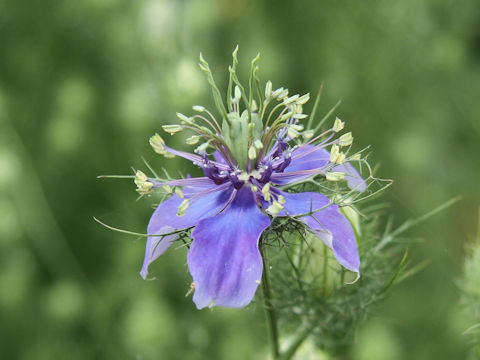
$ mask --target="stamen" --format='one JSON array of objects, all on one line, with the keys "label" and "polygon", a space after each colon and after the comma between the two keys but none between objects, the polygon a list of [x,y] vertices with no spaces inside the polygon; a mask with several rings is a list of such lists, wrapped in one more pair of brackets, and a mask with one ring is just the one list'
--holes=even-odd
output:
[{"label": "stamen", "polygon": [[169,133],[172,135],[176,134],[177,133],[182,131],[183,129],[184,128],[180,125],[176,124],[171,124],[173,125],[163,125],[162,128],[164,131]]},{"label": "stamen", "polygon": [[134,181],[137,186],[137,190],[135,190],[141,194],[141,195],[145,195],[149,194],[153,192],[153,183],[149,181],[147,176],[142,171],[138,170],[137,170]]},{"label": "stamen", "polygon": [[344,127],[345,123],[337,117],[336,118],[334,124],[332,128],[332,129],[334,132],[338,132],[342,130]]},{"label": "stamen", "polygon": [[349,132],[347,133],[342,135],[338,140],[339,145],[342,146],[347,146],[351,145],[353,141],[353,137],[351,132]]},{"label": "stamen", "polygon": [[190,203],[189,199],[184,199],[181,204],[178,206],[177,211],[177,216],[179,216],[180,217],[185,215],[186,211],[188,208],[190,204]]},{"label": "stamen", "polygon": [[325,175],[325,176],[328,181],[337,182],[345,179],[345,173],[341,172],[327,172]]}]

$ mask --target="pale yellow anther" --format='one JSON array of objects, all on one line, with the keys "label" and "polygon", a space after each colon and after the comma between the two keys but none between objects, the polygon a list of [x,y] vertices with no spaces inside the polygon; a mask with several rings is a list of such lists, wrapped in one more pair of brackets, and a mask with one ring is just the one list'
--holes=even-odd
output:
[{"label": "pale yellow anther", "polygon": [[242,96],[240,88],[237,86],[235,86],[234,93],[234,97],[235,101],[239,102],[238,101],[242,98],[240,97]]},{"label": "pale yellow anther", "polygon": [[242,181],[248,181],[250,179],[250,175],[246,172],[243,172],[238,175],[238,179]]},{"label": "pale yellow anther", "polygon": [[339,172],[327,172],[325,176],[328,181],[337,182],[345,179],[345,173]]},{"label": "pale yellow anther", "polygon": [[262,194],[265,201],[270,202],[271,198],[270,189],[271,184],[270,183],[266,183],[263,187],[262,190]]},{"label": "pale yellow anther", "polygon": [[340,165],[344,163],[346,158],[346,155],[342,152],[340,152],[336,160],[336,164]]},{"label": "pale yellow anther", "polygon": [[151,137],[150,136],[149,142],[152,147],[156,153],[164,155],[163,154],[167,151],[165,151],[165,145],[164,147],[165,142],[164,141],[159,134],[156,133],[156,134]]},{"label": "pale yellow anther", "polygon": [[297,94],[295,95],[294,95],[285,99],[283,103],[285,105],[287,105],[293,103],[297,101],[298,98],[299,100],[299,95]]},{"label": "pale yellow anther", "polygon": [[248,151],[248,157],[250,160],[254,160],[256,158],[257,154],[255,146],[251,145]]},{"label": "pale yellow anther", "polygon": [[290,118],[294,114],[293,111],[290,111],[288,112],[281,117],[281,121],[284,121]]},{"label": "pale yellow anther", "polygon": [[254,146],[258,149],[262,149],[264,147],[262,141],[258,139],[256,139],[253,144],[254,144]]},{"label": "pale yellow anther", "polygon": [[295,129],[297,131],[301,131],[305,128],[304,127],[303,125],[299,125],[293,124],[288,127]]},{"label": "pale yellow anther", "polygon": [[185,215],[185,213],[189,206],[189,201],[188,199],[184,199],[181,204],[178,206],[177,211],[177,216],[179,216],[180,217]]},{"label": "pale yellow anther", "polygon": [[291,127],[288,127],[287,131],[287,135],[291,138],[293,139],[297,138],[300,134],[298,131]]},{"label": "pale yellow anther", "polygon": [[257,170],[252,170],[254,171],[250,172],[250,176],[257,180],[261,178],[262,176],[261,172]]},{"label": "pale yellow anther", "polygon": [[150,136],[149,142],[155,152],[168,158],[172,158],[176,156],[166,151],[165,147],[165,143],[161,136],[156,133],[156,134],[151,137]]},{"label": "pale yellow anther", "polygon": [[361,158],[361,154],[359,153],[357,153],[353,155],[349,158],[349,160],[356,161],[360,160]]},{"label": "pale yellow anther", "polygon": [[277,199],[278,202],[283,205],[283,203],[284,205],[286,201],[284,197],[285,196],[279,195]]},{"label": "pale yellow anther", "polygon": [[253,98],[252,100],[251,111],[253,112],[257,112],[258,108],[258,106],[255,100]]},{"label": "pale yellow anther", "polygon": [[279,215],[277,214],[283,210],[283,205],[277,201],[273,201],[273,203],[267,208],[267,212],[274,216]]},{"label": "pale yellow anther", "polygon": [[251,189],[253,192],[257,192],[258,191],[258,187],[252,184],[250,184]]},{"label": "pale yellow anther", "polygon": [[195,105],[191,108],[195,111],[200,112],[204,112],[206,110],[205,107],[204,107],[200,105]]},{"label": "pale yellow anther", "polygon": [[281,87],[272,92],[272,97],[277,99],[278,100],[282,99],[288,96],[288,89],[283,89],[285,88]]},{"label": "pale yellow anther", "polygon": [[142,171],[138,170],[137,170],[134,181],[137,187],[136,191],[142,195],[150,194],[153,190],[153,183],[149,181],[147,176]]},{"label": "pale yellow anther", "polygon": [[353,137],[351,132],[347,132],[349,133],[343,134],[343,135],[339,137],[338,142],[340,146],[347,146],[351,145],[353,141]]},{"label": "pale yellow anther", "polygon": [[302,133],[303,138],[306,140],[307,140],[313,137],[314,133],[314,131],[312,130],[307,130]]},{"label": "pale yellow anther", "polygon": [[309,101],[310,97],[310,94],[308,93],[302,96],[297,99],[296,104],[301,105],[302,105]]},{"label": "pale yellow anther", "polygon": [[169,185],[165,185],[161,187],[166,191],[164,192],[166,192],[170,194],[172,193],[172,189]]},{"label": "pale yellow anther", "polygon": [[200,138],[199,136],[195,135],[192,136],[186,139],[186,144],[191,145],[193,145],[197,144]]},{"label": "pale yellow anther", "polygon": [[185,115],[180,113],[176,113],[176,116],[182,121],[188,123],[192,123],[190,122],[194,121]]},{"label": "pale yellow anther", "polygon": [[335,144],[331,146],[333,147],[331,148],[329,161],[332,163],[336,163],[337,160],[340,152],[340,149],[338,145]]},{"label": "pale yellow anther", "polygon": [[184,128],[180,125],[176,124],[171,124],[173,125],[163,125],[162,128],[165,132],[169,133],[172,135],[176,134],[177,133],[182,131],[183,129]]},{"label": "pale yellow anther", "polygon": [[272,83],[271,81],[267,81],[265,91],[265,98],[268,99],[271,97],[272,93]]},{"label": "pale yellow anther", "polygon": [[176,195],[181,198],[184,198],[184,195],[181,189],[177,187],[176,189],[175,187],[175,191],[174,189]]},{"label": "pale yellow anther", "polygon": [[301,120],[307,118],[308,116],[307,114],[297,113],[295,113],[292,117],[292,118]]},{"label": "pale yellow anther", "polygon": [[209,142],[206,142],[198,146],[195,150],[196,153],[197,151],[197,153],[206,151],[206,150],[209,146],[210,145]]},{"label": "pale yellow anther", "polygon": [[334,132],[338,132],[341,131],[344,127],[345,123],[337,117],[336,118],[332,129]]}]

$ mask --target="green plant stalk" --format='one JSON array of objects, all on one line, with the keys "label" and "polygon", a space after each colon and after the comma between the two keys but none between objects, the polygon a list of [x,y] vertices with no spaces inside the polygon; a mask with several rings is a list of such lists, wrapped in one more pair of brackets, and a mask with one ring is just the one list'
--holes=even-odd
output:
[{"label": "green plant stalk", "polygon": [[262,288],[263,298],[265,313],[267,324],[267,328],[270,346],[271,355],[273,360],[277,360],[280,359],[279,344],[278,330],[276,313],[271,300],[272,299],[271,294],[269,275],[269,267],[268,262],[266,258],[266,252],[263,246],[261,246],[260,249],[263,261],[263,267],[264,267],[262,275]]}]

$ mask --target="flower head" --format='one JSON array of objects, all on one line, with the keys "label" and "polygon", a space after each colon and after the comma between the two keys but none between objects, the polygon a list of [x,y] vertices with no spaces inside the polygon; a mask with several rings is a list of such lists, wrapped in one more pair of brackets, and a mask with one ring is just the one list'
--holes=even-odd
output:
[{"label": "flower head", "polygon": [[350,223],[328,197],[318,192],[290,192],[290,186],[321,177],[336,186],[345,180],[352,190],[360,192],[366,189],[366,182],[349,163],[348,151],[353,139],[351,133],[336,135],[345,125],[337,118],[331,128],[317,135],[309,125],[301,124],[307,115],[303,113],[303,106],[309,99],[309,94],[289,96],[288,90],[283,88],[273,89],[270,80],[263,88],[258,78],[257,58],[253,59],[248,92],[238,80],[236,71],[237,48],[233,54],[226,106],[222,99],[207,62],[200,56],[200,67],[205,73],[212,88],[219,119],[203,106],[195,105],[192,109],[198,113],[189,117],[178,113],[180,123],[163,127],[171,136],[180,131],[191,130],[192,136],[187,139],[187,144],[196,146],[193,154],[169,148],[158,133],[149,140],[156,152],[167,157],[179,156],[191,161],[203,171],[204,176],[174,180],[170,179],[148,178],[140,171],[135,181],[141,194],[169,189],[170,198],[159,205],[149,221],[146,250],[141,275],[146,279],[149,265],[171,246],[178,236],[177,230],[193,228],[191,235],[193,241],[188,253],[187,263],[195,285],[193,299],[198,308],[213,306],[243,307],[251,301],[261,280],[263,267],[259,247],[260,236],[270,225],[273,217],[295,217],[301,221],[331,249],[339,263],[349,270],[358,273],[360,264],[354,232]]}]

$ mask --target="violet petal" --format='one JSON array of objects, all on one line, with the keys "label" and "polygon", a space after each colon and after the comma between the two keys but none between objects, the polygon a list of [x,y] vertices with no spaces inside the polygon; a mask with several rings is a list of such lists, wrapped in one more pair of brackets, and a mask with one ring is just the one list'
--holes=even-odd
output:
[{"label": "violet petal", "polygon": [[[277,192],[284,196],[286,201],[284,205],[284,211],[277,216],[298,215],[315,212],[311,215],[299,217],[314,233],[332,249],[337,260],[340,264],[349,270],[359,273],[360,261],[354,232],[350,223],[344,215],[340,213],[337,205],[328,205],[330,202],[327,197],[319,193],[310,192],[298,193],[290,193],[279,191]],[[315,210],[322,209],[318,211]]]},{"label": "violet petal", "polygon": [[188,254],[187,261],[195,286],[195,291],[193,299],[198,309],[210,306],[222,306],[240,308],[246,306],[252,299],[261,279],[263,266],[262,259],[258,247],[259,236],[270,224],[270,219],[260,211],[256,203],[252,192],[247,186],[239,190],[230,206],[221,214],[201,221],[195,228],[192,234],[194,239]]},{"label": "violet petal", "polygon": [[[201,195],[191,200],[191,203],[184,216],[177,216],[177,209],[184,199],[180,199],[176,194],[159,205],[154,212],[147,227],[148,234],[165,234],[177,230],[187,228],[194,226],[203,219],[216,215],[227,203],[233,190],[232,187],[219,187],[215,186],[210,188],[211,191],[205,195]],[[177,233],[164,236],[149,236],[147,240],[144,262],[140,273],[144,280],[148,274],[148,266],[169,248],[178,237]]]}]

